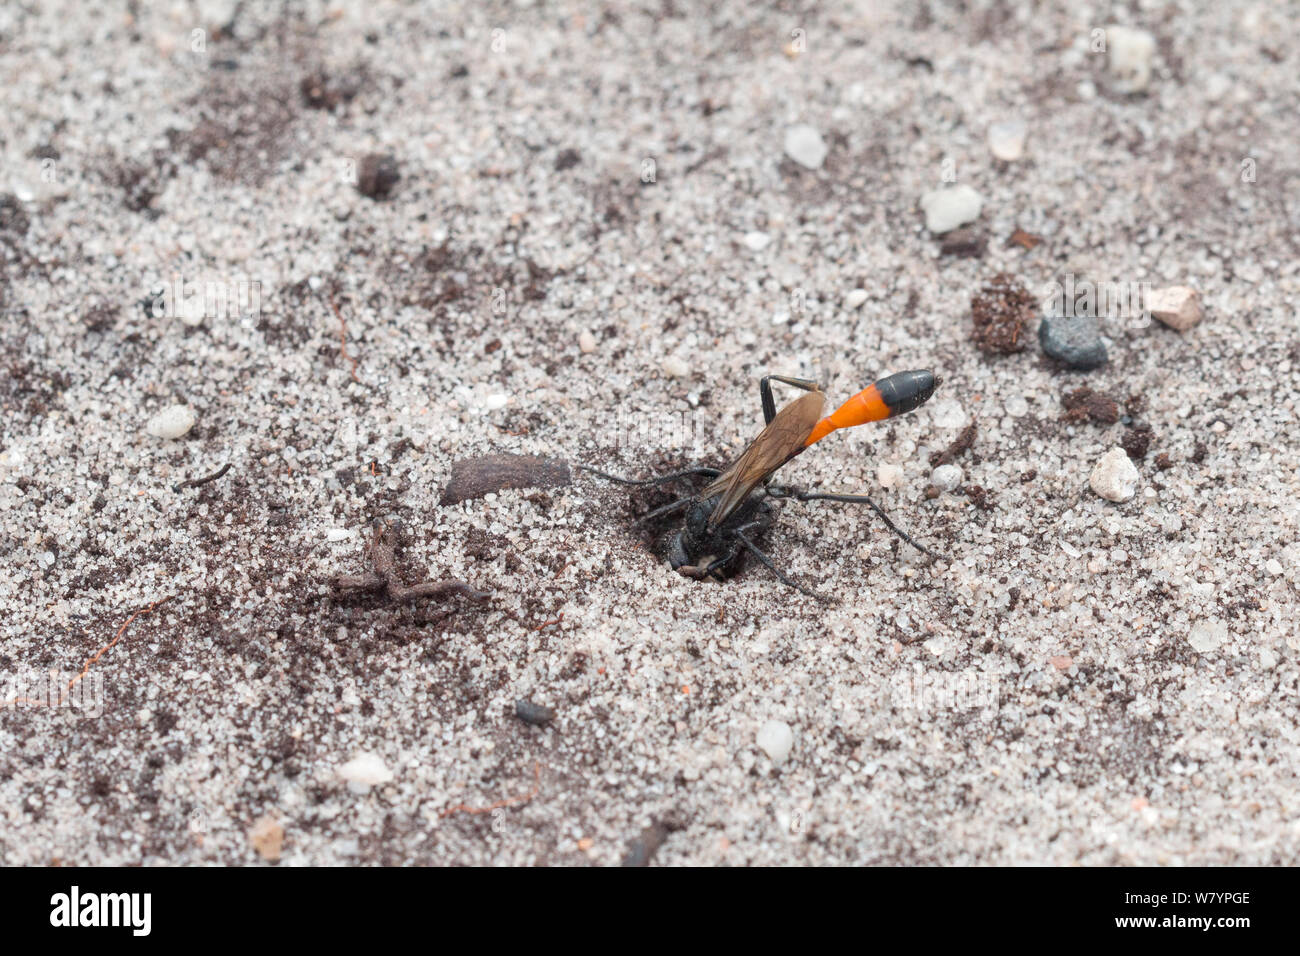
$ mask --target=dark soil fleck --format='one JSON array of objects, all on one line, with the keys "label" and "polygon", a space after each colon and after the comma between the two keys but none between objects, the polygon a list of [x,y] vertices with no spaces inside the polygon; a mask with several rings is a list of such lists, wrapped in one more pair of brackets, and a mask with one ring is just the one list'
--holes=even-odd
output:
[{"label": "dark soil fleck", "polygon": [[982,353],[991,355],[1016,353],[1026,349],[1026,327],[1037,311],[1037,304],[1031,294],[1017,278],[1005,273],[999,273],[991,278],[971,299],[973,326],[971,338]]},{"label": "dark soil fleck", "polygon": [[976,505],[976,507],[983,511],[989,511],[994,507],[993,498],[990,492],[986,489],[977,485],[968,485],[963,487],[963,490],[969,500]]},{"label": "dark soil fleck", "polygon": [[302,79],[299,88],[305,105],[312,109],[329,110],[342,103],[350,102],[358,93],[361,83],[360,77],[356,74],[348,74],[341,77],[334,77],[322,70],[317,71]]},{"label": "dark soil fleck", "polygon": [[26,233],[30,226],[30,218],[25,211],[21,203],[13,193],[2,193],[0,197],[0,232],[21,235]]},{"label": "dark soil fleck", "polygon": [[1130,429],[1121,437],[1120,445],[1132,460],[1143,460],[1148,453],[1153,436],[1153,430],[1149,425],[1139,424]]},{"label": "dark soil fleck", "polygon": [[581,155],[577,150],[570,148],[566,148],[557,155],[555,162],[555,171],[560,172],[565,171],[574,167],[581,163]]},{"label": "dark soil fleck", "polygon": [[967,425],[952,444],[942,452],[937,452],[931,455],[930,460],[931,467],[936,467],[953,462],[971,448],[978,431],[976,421],[973,421]]},{"label": "dark soil fleck", "polygon": [[1113,424],[1119,421],[1119,410],[1117,402],[1109,396],[1085,386],[1067,393],[1063,398],[1063,404],[1066,410],[1065,420],[1072,422],[1091,421],[1104,424]]}]

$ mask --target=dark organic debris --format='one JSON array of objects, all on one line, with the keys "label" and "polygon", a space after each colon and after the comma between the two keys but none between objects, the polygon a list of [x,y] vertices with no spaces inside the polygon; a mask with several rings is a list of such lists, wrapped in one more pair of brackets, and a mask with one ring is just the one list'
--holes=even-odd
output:
[{"label": "dark organic debris", "polygon": [[193,478],[177,483],[173,487],[173,491],[178,492],[183,489],[189,487],[197,487],[219,479],[225,475],[231,468],[231,462],[227,462],[216,471],[200,478]]},{"label": "dark organic debris", "polygon": [[537,727],[545,726],[556,717],[556,712],[553,708],[533,702],[529,700],[520,699],[515,702],[515,715],[524,722]]},{"label": "dark organic debris", "polygon": [[1021,228],[1017,227],[1007,241],[1007,246],[1017,245],[1027,250],[1031,250],[1041,243],[1043,240],[1041,236],[1030,233]]},{"label": "dark organic debris", "polygon": [[1123,435],[1120,441],[1121,446],[1132,460],[1143,460],[1148,453],[1153,436],[1153,430],[1149,424],[1136,424]]},{"label": "dark organic debris", "polygon": [[128,161],[110,173],[113,183],[122,190],[124,204],[130,211],[154,216],[158,213],[152,206],[154,201],[164,190],[167,182],[175,174],[175,167],[170,158],[156,154],[144,161]]},{"label": "dark organic debris", "polygon": [[356,188],[361,194],[373,199],[380,200],[387,197],[400,180],[400,174],[396,160],[391,154],[371,153],[362,158],[358,168]]},{"label": "dark organic debris", "polygon": [[113,327],[117,314],[117,308],[106,303],[101,303],[88,307],[83,317],[84,326],[87,332],[101,333]]},{"label": "dark organic debris", "polygon": [[299,89],[305,105],[312,109],[329,110],[341,103],[349,102],[359,93],[360,83],[359,76],[349,74],[337,79],[323,71],[318,71],[306,77],[300,82]]},{"label": "dark organic debris", "polygon": [[972,421],[962,431],[954,442],[945,451],[933,453],[930,458],[930,464],[932,468],[951,463],[971,448],[978,431],[976,421]]},{"label": "dark organic debris", "polygon": [[19,235],[26,233],[30,226],[30,219],[24,209],[20,200],[12,193],[0,193],[0,232],[9,233]]},{"label": "dark organic debris", "polygon": [[547,457],[504,454],[495,454],[455,462],[452,467],[452,475],[440,501],[441,506],[452,505],[506,489],[537,488],[550,488],[568,485],[572,480],[567,462]]},{"label": "dark organic debris", "polygon": [[1074,369],[1083,370],[1093,370],[1106,364],[1109,355],[1102,340],[1097,320],[1090,316],[1049,316],[1044,318],[1039,328],[1039,340],[1044,353]]},{"label": "dark organic debris", "polygon": [[1118,422],[1120,416],[1117,402],[1110,396],[1083,386],[1066,394],[1063,398],[1063,404],[1066,410],[1065,420],[1072,422],[1091,421],[1108,425]]},{"label": "dark organic debris", "polygon": [[556,158],[554,167],[556,171],[565,171],[578,165],[581,163],[581,155],[576,149],[566,148],[559,153]]},{"label": "dark organic debris", "polygon": [[1019,280],[1007,273],[999,273],[991,278],[971,299],[973,326],[971,337],[977,347],[986,354],[1010,354],[1024,350],[1026,345],[1025,326],[1038,310],[1033,297]]},{"label": "dark organic debris", "polygon": [[962,489],[969,500],[981,510],[986,511],[992,510],[993,506],[993,497],[989,490],[977,485],[966,485]]},{"label": "dark organic debris", "polygon": [[1155,458],[1155,464],[1158,470],[1165,471],[1172,468],[1174,464],[1168,453],[1162,452]]},{"label": "dark organic debris", "polygon": [[491,591],[480,591],[461,581],[453,579],[425,582],[409,587],[403,585],[395,571],[396,549],[400,530],[398,526],[382,522],[377,525],[373,539],[368,549],[373,571],[358,575],[338,575],[331,580],[332,587],[341,592],[366,592],[385,591],[390,600],[398,603],[426,598],[442,598],[455,594],[462,594],[474,601],[483,601],[491,596]]}]

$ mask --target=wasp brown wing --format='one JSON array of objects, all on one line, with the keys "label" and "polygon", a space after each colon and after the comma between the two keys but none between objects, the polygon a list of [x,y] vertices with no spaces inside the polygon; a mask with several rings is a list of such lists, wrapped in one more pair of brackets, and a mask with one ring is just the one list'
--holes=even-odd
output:
[{"label": "wasp brown wing", "polygon": [[716,528],[746,499],[752,490],[804,448],[806,440],[821,417],[825,401],[824,392],[810,391],[785,406],[749,446],[736,463],[700,493],[700,500],[721,495],[709,518],[709,527]]}]

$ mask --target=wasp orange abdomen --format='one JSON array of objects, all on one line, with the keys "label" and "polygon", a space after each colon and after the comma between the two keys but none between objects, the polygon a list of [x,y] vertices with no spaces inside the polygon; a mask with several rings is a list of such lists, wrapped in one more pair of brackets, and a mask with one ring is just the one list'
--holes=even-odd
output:
[{"label": "wasp orange abdomen", "polygon": [[938,380],[930,370],[911,370],[890,375],[856,394],[815,426],[804,444],[806,448],[835,430],[881,420],[912,411],[927,401],[937,388]]}]

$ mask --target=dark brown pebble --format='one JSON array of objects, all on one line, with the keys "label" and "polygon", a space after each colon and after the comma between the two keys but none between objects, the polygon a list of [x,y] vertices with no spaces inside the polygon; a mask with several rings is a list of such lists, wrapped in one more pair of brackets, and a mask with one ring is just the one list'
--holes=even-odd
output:
[{"label": "dark brown pebble", "polygon": [[509,489],[558,487],[570,484],[571,476],[568,464],[561,460],[537,456],[496,454],[454,462],[452,467],[452,475],[440,501],[441,506],[452,505],[468,500],[480,498],[487,494]]},{"label": "dark brown pebble", "polygon": [[378,200],[386,198],[401,179],[396,161],[391,155],[372,153],[362,158],[358,171],[357,190],[367,197]]},{"label": "dark brown pebble", "polygon": [[941,241],[940,248],[941,255],[959,258],[979,258],[983,256],[987,246],[987,237],[983,230],[973,226],[968,226],[946,234]]}]

